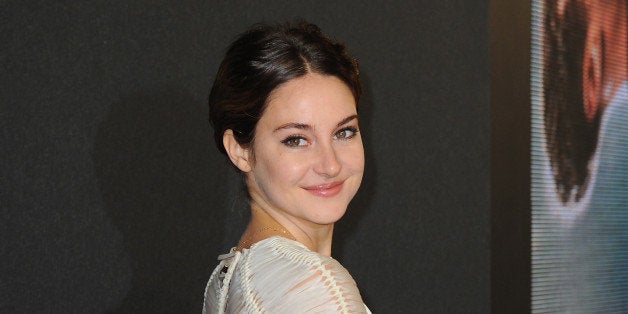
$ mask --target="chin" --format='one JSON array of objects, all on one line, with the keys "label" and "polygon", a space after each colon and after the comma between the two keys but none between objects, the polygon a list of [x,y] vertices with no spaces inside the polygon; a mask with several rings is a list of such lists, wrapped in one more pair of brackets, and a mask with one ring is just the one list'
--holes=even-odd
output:
[{"label": "chin", "polygon": [[322,225],[327,225],[335,223],[343,217],[346,212],[347,205],[343,206],[345,207],[340,206],[333,208],[329,208],[322,210],[318,209],[316,217],[312,217],[312,222]]}]

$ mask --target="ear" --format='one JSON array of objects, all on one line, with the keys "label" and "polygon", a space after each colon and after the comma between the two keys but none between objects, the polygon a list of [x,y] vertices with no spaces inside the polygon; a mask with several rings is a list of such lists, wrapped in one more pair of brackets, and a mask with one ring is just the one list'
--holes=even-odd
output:
[{"label": "ear", "polygon": [[228,156],[234,165],[243,172],[247,172],[251,171],[250,149],[244,147],[236,140],[232,130],[228,128],[223,134],[223,144]]}]

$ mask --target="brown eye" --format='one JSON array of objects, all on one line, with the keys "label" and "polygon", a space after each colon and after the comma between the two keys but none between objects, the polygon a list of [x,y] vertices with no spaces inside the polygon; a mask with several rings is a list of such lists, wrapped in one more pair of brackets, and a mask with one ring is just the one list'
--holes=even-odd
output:
[{"label": "brown eye", "polygon": [[307,141],[302,137],[298,136],[291,136],[281,141],[286,146],[295,148],[305,146],[307,145]]},{"label": "brown eye", "polygon": [[357,128],[353,127],[348,127],[340,130],[334,134],[334,138],[340,140],[345,140],[350,139],[354,137],[358,131]]}]

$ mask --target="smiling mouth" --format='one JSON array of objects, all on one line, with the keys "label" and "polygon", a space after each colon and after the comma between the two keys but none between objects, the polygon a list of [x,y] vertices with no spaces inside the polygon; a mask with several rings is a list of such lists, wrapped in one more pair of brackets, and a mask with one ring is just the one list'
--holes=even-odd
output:
[{"label": "smiling mouth", "polygon": [[329,183],[305,187],[303,188],[315,196],[324,197],[331,197],[337,195],[342,189],[344,181],[337,181]]}]

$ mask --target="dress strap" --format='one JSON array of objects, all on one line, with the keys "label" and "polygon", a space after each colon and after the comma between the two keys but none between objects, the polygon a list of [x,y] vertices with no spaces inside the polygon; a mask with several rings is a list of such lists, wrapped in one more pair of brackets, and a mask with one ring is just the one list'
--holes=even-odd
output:
[{"label": "dress strap", "polygon": [[227,295],[228,293],[231,279],[242,254],[241,252],[235,251],[233,248],[230,253],[219,256],[219,261],[224,255],[224,258],[234,257],[232,259],[226,260],[224,259],[220,262],[223,263],[224,267],[227,267],[227,271],[222,282],[222,285],[219,298],[219,314],[223,314],[226,308]]},{"label": "dress strap", "polygon": [[229,253],[222,254],[217,257],[218,261],[220,261],[233,257],[236,253],[236,247],[232,247]]},{"label": "dress strap", "polygon": [[[241,252],[235,251],[235,247],[230,250],[230,253],[223,254],[218,256],[219,264],[211,275],[206,287],[204,295],[203,308],[203,314],[208,314],[206,313],[208,293],[211,284],[215,276],[221,281],[220,290],[220,294],[218,300],[218,314],[225,314],[227,295],[232,277],[237,264],[242,254]],[[226,270],[226,273],[223,271]]]}]

